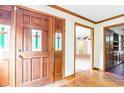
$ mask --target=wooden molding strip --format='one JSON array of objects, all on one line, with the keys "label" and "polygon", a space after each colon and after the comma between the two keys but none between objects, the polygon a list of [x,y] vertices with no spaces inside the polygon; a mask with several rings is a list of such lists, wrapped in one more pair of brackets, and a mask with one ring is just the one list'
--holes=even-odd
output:
[{"label": "wooden molding strip", "polygon": [[98,68],[94,67],[93,70],[101,70]]},{"label": "wooden molding strip", "polygon": [[94,30],[94,28],[90,26],[85,25],[75,22],[75,25],[78,25],[89,29]]},{"label": "wooden molding strip", "polygon": [[56,5],[48,5],[48,6],[56,9],[67,13],[80,18],[82,19],[93,23],[96,24],[96,22],[87,18],[75,13],[61,7]]},{"label": "wooden molding strip", "polygon": [[124,14],[119,14],[121,15],[114,16],[100,21],[97,21],[96,24],[97,24],[108,21],[121,17],[123,17],[124,15]]},{"label": "wooden molding strip", "polygon": [[67,79],[70,78],[75,77],[75,74],[70,75],[63,78],[65,79]]},{"label": "wooden molding strip", "polygon": [[14,5],[18,8],[19,8],[23,9],[37,13],[47,16],[60,19],[62,20],[66,20],[65,19],[51,14],[47,13],[34,9],[27,7],[26,7],[22,5]]},{"label": "wooden molding strip", "polygon": [[[124,25],[124,22],[120,23],[118,23],[116,24],[104,27],[105,29],[106,27],[106,29],[119,26]],[[109,29],[109,30],[110,30],[111,29]]]}]

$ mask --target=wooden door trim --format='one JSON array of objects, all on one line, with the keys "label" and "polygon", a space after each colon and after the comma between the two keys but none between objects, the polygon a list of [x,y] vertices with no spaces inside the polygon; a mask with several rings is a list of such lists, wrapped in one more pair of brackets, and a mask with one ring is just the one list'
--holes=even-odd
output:
[{"label": "wooden door trim", "polygon": [[55,33],[54,35],[55,31],[54,32],[55,28],[55,25],[54,27],[55,23],[55,19],[62,20],[63,22],[63,27],[62,25],[63,29],[62,27],[63,31],[63,34],[62,32],[63,36],[62,48],[63,46],[62,50],[63,48],[62,53],[62,79],[66,78],[65,77],[65,19],[61,19],[57,17],[58,18],[53,18],[53,24],[52,22],[53,26],[53,29],[52,27],[53,31],[52,34],[53,32],[53,63],[52,61],[53,65],[52,63],[53,72],[53,76],[52,79],[53,77],[52,82],[55,82],[55,57],[54,59],[55,51],[55,39],[54,41],[55,37]]},{"label": "wooden door trim", "polygon": [[124,25],[124,21],[123,23],[120,23],[107,26],[103,27],[103,70],[104,72],[106,68],[105,65],[106,56],[105,52],[106,44],[106,38],[105,29],[108,28],[119,26]]},{"label": "wooden door trim", "polygon": [[63,20],[65,20],[65,18],[62,18],[48,13],[42,12],[42,11],[30,8],[20,5],[16,5],[17,8],[19,8],[33,12],[44,15],[44,16],[48,16],[53,18],[57,18]]},{"label": "wooden door trim", "polygon": [[63,29],[62,27],[63,31],[63,35],[64,39],[63,37],[62,48],[63,46],[62,55],[62,62],[63,60],[62,65],[62,79],[64,79],[65,75],[65,20],[63,20]]},{"label": "wooden door trim", "polygon": [[90,29],[91,31],[91,49],[92,47],[90,56],[92,61],[91,63],[92,65],[91,69],[95,68],[94,67],[94,28],[86,25],[75,22],[74,27],[74,76],[76,73],[76,60],[75,62],[76,58],[76,25],[86,28]]},{"label": "wooden door trim", "polygon": [[11,52],[10,55],[11,53],[10,58],[11,62],[10,60],[8,67],[9,66],[8,70],[10,71],[8,71],[9,77],[8,75],[9,80],[8,81],[8,85],[7,86],[15,87],[15,32],[16,22],[15,24],[16,20],[15,22],[16,18],[16,14],[15,7],[12,5],[2,5],[1,4],[0,9],[11,12],[11,16],[10,20],[2,19],[0,19],[0,23],[3,24],[10,25],[11,26],[10,33],[10,40],[11,40],[9,52]]},{"label": "wooden door trim", "polygon": [[16,85],[16,44],[15,46],[16,42],[16,8],[17,10],[16,6],[13,6],[12,19],[13,19],[12,24],[12,31],[13,35],[12,33],[13,37],[12,35],[13,41],[12,39],[13,43],[12,42],[13,53],[12,54],[13,56],[12,61],[13,59],[12,64],[12,86],[15,87]]}]

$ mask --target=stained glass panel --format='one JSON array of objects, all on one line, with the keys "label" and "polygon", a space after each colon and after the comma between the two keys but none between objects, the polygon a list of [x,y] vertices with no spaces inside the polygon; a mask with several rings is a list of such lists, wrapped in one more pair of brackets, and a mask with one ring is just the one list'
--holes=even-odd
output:
[{"label": "stained glass panel", "polygon": [[42,51],[42,37],[41,39],[42,34],[41,30],[33,29],[32,30],[32,51]]},{"label": "stained glass panel", "polygon": [[55,50],[59,50],[59,52],[62,48],[62,33],[57,32],[55,36]]},{"label": "stained glass panel", "polygon": [[8,25],[1,25],[0,23],[0,51],[9,51],[10,37],[10,26]]}]

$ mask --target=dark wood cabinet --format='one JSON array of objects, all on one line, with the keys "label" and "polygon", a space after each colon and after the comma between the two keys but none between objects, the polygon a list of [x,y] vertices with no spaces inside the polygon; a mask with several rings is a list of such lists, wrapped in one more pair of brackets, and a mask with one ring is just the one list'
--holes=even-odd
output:
[{"label": "dark wood cabinet", "polygon": [[105,28],[105,69],[107,69],[124,61],[123,45],[123,35],[120,35],[121,37],[119,40],[119,34],[118,34],[107,28]]}]

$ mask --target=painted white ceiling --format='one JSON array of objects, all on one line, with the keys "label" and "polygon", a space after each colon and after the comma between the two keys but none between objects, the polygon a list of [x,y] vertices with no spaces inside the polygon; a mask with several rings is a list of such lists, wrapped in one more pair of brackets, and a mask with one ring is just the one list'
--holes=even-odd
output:
[{"label": "painted white ceiling", "polygon": [[80,26],[76,26],[76,38],[83,38],[87,36],[90,37],[91,31],[90,29],[84,28]]},{"label": "painted white ceiling", "polygon": [[94,21],[100,21],[111,17],[116,16],[120,14],[123,14],[124,12],[124,6],[122,5],[61,5],[59,6],[65,9],[69,10],[80,15],[90,19]]},{"label": "painted white ceiling", "polygon": [[114,31],[115,33],[122,34],[124,35],[124,25],[120,25],[122,26],[119,26],[108,28]]}]

